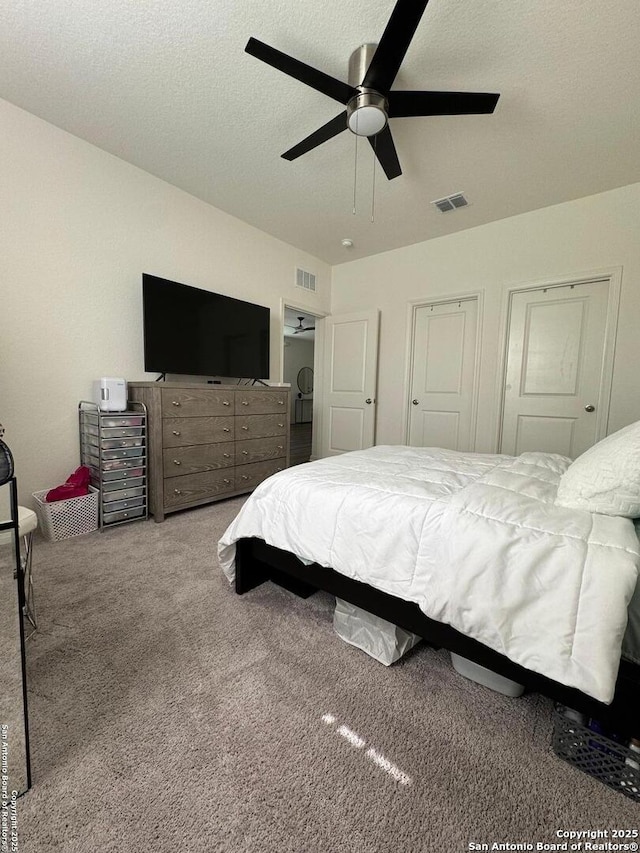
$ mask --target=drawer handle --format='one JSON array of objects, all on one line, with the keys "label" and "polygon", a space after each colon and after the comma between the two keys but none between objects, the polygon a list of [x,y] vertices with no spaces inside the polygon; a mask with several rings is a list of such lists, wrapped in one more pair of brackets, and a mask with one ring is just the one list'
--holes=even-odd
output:
[{"label": "drawer handle", "polygon": [[242,475],[242,479],[245,480],[247,480],[251,478],[247,475]]},{"label": "drawer handle", "polygon": [[173,463],[178,466],[181,465],[181,461],[174,458]]},{"label": "drawer handle", "polygon": [[242,455],[248,455],[248,451],[244,450],[242,451]]},{"label": "drawer handle", "polygon": [[279,405],[284,405],[284,401],[283,400],[279,400],[277,401]]},{"label": "drawer handle", "polygon": [[278,444],[277,449],[282,450],[284,449],[284,446],[283,445],[279,445]]},{"label": "drawer handle", "polygon": [[278,427],[282,428],[285,425],[282,423],[278,423]]},{"label": "drawer handle", "polygon": [[127,445],[125,441],[123,441],[122,443],[121,441],[121,446],[124,447],[128,446]]},{"label": "drawer handle", "polygon": [[224,426],[223,431],[228,433],[229,431],[230,433],[230,428],[226,427],[225,428]]},{"label": "drawer handle", "polygon": [[242,430],[247,431],[249,430],[248,426],[242,426]]},{"label": "drawer handle", "polygon": [[121,435],[125,436],[126,434],[126,430],[122,430],[121,433]]},{"label": "drawer handle", "polygon": [[223,406],[227,406],[227,408],[230,404],[230,402],[226,400],[223,401]]},{"label": "drawer handle", "polygon": [[174,494],[179,495],[180,495],[182,494],[182,490],[176,488],[175,490],[174,488]]},{"label": "drawer handle", "polygon": [[231,481],[227,478],[224,478],[223,482],[226,484],[230,484]]},{"label": "drawer handle", "polygon": [[174,436],[179,436],[181,435],[181,431],[175,430],[172,431],[172,432]]},{"label": "drawer handle", "polygon": [[226,458],[230,458],[230,454],[226,453],[223,453],[223,457]]},{"label": "drawer handle", "polygon": [[172,405],[178,407],[182,404],[178,401],[172,401]]},{"label": "drawer handle", "polygon": [[242,401],[241,405],[242,404],[244,406],[248,406],[248,401]]},{"label": "drawer handle", "polygon": [[126,502],[122,505],[125,507],[129,506],[128,505],[128,502]]}]

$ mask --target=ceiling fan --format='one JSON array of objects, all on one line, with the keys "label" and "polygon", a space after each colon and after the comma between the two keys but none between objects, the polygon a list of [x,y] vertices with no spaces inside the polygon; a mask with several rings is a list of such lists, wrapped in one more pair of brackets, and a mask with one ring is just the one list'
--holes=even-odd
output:
[{"label": "ceiling fan", "polygon": [[315,326],[309,327],[303,326],[304,316],[298,316],[299,324],[295,327],[291,327],[294,329],[293,333],[298,334],[302,332],[315,331]]},{"label": "ceiling fan", "polygon": [[291,161],[347,129],[360,136],[366,136],[389,180],[399,176],[402,172],[388,122],[393,118],[461,114],[491,114],[495,109],[500,94],[464,92],[416,91],[390,91],[427,4],[429,0],[398,0],[378,44],[365,44],[355,50],[349,61],[349,83],[344,83],[252,37],[246,45],[246,52],[346,106],[347,109],[280,156]]}]

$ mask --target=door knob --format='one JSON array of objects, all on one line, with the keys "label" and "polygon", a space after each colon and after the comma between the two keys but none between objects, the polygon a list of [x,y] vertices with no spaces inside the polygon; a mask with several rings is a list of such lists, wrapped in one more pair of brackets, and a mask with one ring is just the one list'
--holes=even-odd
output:
[{"label": "door knob", "polygon": [[419,401],[417,399],[413,399],[412,402],[413,405],[415,406],[419,405]]},{"label": "door knob", "polygon": [[589,404],[584,407],[586,412],[590,413],[595,411],[595,406]]},{"label": "door knob", "polygon": [[366,404],[370,404],[372,403],[372,399],[370,398],[368,398],[365,400]]}]

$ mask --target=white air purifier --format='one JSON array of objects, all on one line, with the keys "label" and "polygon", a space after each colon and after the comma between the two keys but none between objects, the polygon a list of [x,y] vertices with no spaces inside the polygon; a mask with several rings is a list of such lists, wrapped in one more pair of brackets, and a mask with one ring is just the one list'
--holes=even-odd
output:
[{"label": "white air purifier", "polygon": [[125,411],[127,407],[127,386],[126,382],[123,378],[103,377],[93,382],[93,400],[98,406],[101,411],[114,412]]}]

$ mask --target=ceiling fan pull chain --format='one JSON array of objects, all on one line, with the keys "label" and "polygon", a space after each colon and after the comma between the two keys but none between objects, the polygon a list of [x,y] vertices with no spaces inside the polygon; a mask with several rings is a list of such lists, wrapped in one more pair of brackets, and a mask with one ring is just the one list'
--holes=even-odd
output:
[{"label": "ceiling fan pull chain", "polygon": [[376,167],[377,151],[376,153],[377,140],[377,136],[378,135],[374,136],[373,151],[373,170],[372,191],[371,214],[371,222],[374,223],[375,207],[375,187]]},{"label": "ceiling fan pull chain", "polygon": [[353,205],[352,214],[356,216],[356,199],[357,177],[357,166],[358,144],[357,124],[358,120],[358,116],[356,114],[356,124],[355,143],[354,173]]}]

